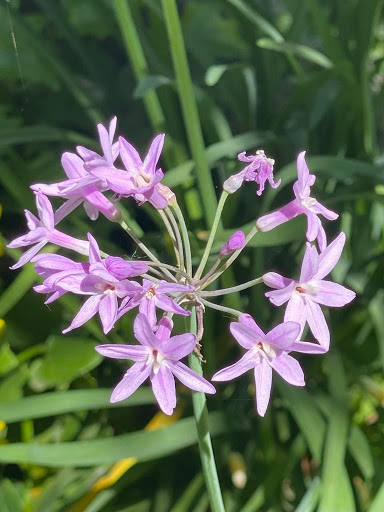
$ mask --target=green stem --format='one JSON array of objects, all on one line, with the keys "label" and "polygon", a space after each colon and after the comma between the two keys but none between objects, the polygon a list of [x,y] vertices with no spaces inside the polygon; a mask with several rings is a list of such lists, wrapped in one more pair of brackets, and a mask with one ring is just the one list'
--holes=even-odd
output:
[{"label": "green stem", "polygon": [[253,286],[259,284],[263,281],[262,277],[261,277],[233,287],[222,289],[215,290],[213,291],[201,292],[201,297],[212,297],[224,295],[244,290]]},{"label": "green stem", "polygon": [[237,317],[238,317],[243,313],[235,309],[219,305],[206,300],[200,297],[200,301],[204,306],[220,311],[224,313],[228,313]]},{"label": "green stem", "polygon": [[211,250],[216,233],[219,223],[221,216],[228,194],[226,191],[223,191],[220,198],[216,211],[215,217],[212,226],[211,230],[204,252],[199,266],[195,274],[194,278],[198,280],[201,276],[203,272]]},{"label": "green stem", "polygon": [[192,259],[190,243],[189,236],[187,228],[184,217],[178,203],[173,203],[171,205],[175,212],[179,223],[184,244],[185,255],[186,263],[186,273],[192,277]]},{"label": "green stem", "polygon": [[213,275],[217,268],[220,264],[223,258],[224,257],[220,255],[217,259],[216,261],[211,268],[203,278],[196,283],[197,286],[202,287],[203,284]]},{"label": "green stem", "polygon": [[185,127],[192,156],[196,166],[196,173],[198,185],[208,225],[212,224],[215,214],[216,197],[206,156],[204,142],[195,98],[193,89],[193,85],[188,64],[181,26],[177,8],[176,0],[162,0],[162,3],[166,24],[179,96],[181,104]]},{"label": "green stem", "polygon": [[205,282],[201,289],[205,288],[211,283],[217,279],[236,259],[249,242],[253,237],[259,230],[255,225],[250,231],[246,237],[245,242],[246,242],[243,248],[241,249],[236,250],[224,264],[219,269],[212,277]]},{"label": "green stem", "polygon": [[[209,498],[212,512],[225,512],[215,461],[209,429],[208,413],[205,394],[201,392],[193,392],[192,396],[194,413],[196,421],[199,448],[203,472]],[[200,360],[195,353],[189,354],[189,364],[191,369],[200,375],[203,374]],[[193,307],[190,319],[190,332],[197,333],[196,311]]]},{"label": "green stem", "polygon": [[[146,246],[134,233],[122,218],[117,222],[124,230],[134,241],[141,250],[154,262],[161,264],[161,262]],[[176,280],[174,276],[165,268],[161,270],[166,276],[170,278],[174,281]]]},{"label": "green stem", "polygon": [[174,234],[176,237],[178,249],[180,263],[179,264],[179,268],[184,271],[185,270],[184,257],[184,249],[182,240],[179,228],[176,220],[171,209],[168,206],[165,210],[166,214],[167,214],[172,226]]},{"label": "green stem", "polygon": [[182,249],[182,245],[180,245],[176,239],[175,233],[167,216],[163,210],[157,210],[160,215],[171,239],[174,250],[177,263],[177,264],[179,268],[183,268],[184,266],[183,256]]}]

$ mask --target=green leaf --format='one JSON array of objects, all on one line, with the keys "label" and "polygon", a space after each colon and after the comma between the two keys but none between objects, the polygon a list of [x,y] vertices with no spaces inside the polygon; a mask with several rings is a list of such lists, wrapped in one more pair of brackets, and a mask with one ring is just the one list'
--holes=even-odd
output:
[{"label": "green leaf", "polygon": [[276,380],[279,391],[288,402],[288,406],[293,416],[308,444],[313,456],[320,461],[325,434],[325,422],[315,406],[309,392],[304,389],[287,386],[286,383],[280,380]]},{"label": "green leaf", "polygon": [[0,494],[3,500],[6,505],[8,511],[11,512],[21,511],[25,510],[23,500],[20,494],[20,488],[16,487],[16,486],[11,480],[7,479],[3,479],[0,485]]},{"label": "green leaf", "polygon": [[29,377],[29,371],[24,367],[22,367],[1,382],[0,387],[0,404],[15,401],[20,399],[22,395],[23,386],[24,386]]},{"label": "green leaf", "polygon": [[295,512],[313,512],[317,505],[320,495],[321,485],[321,481],[319,477],[315,477],[295,510]]},{"label": "green leaf", "polygon": [[383,482],[380,487],[375,497],[372,502],[368,512],[382,512],[383,510],[384,496],[384,482]]},{"label": "green leaf", "polygon": [[95,351],[95,346],[94,342],[77,338],[71,338],[56,336],[50,336],[47,341],[48,347],[47,352],[36,370],[34,378],[42,381],[48,385],[55,385],[66,384],[72,381],[76,377],[89,371],[96,367],[102,360],[102,356]]},{"label": "green leaf", "polygon": [[4,317],[22,298],[31,288],[37,279],[37,275],[32,265],[26,265],[20,272],[7,289],[3,293],[0,298],[0,317]]},{"label": "green leaf", "polygon": [[267,38],[261,38],[256,43],[260,48],[272,50],[282,53],[286,54],[295,55],[320,66],[327,69],[331,69],[333,65],[332,61],[327,57],[318,51],[304,45],[284,41],[282,42],[277,42]]},{"label": "green leaf", "polygon": [[96,141],[79,133],[66,130],[61,130],[56,127],[35,125],[33,126],[22,126],[15,128],[0,129],[0,148],[7,148],[13,145],[24,144],[29,144],[37,142],[46,142],[63,141],[86,145],[88,147],[97,148]]},{"label": "green leaf", "polygon": [[362,430],[356,425],[353,425],[352,424],[348,441],[348,448],[360,469],[366,480],[373,478],[375,472],[374,467],[373,459],[369,442],[366,436]]},{"label": "green leaf", "polygon": [[225,72],[229,69],[233,68],[234,67],[230,65],[220,64],[221,65],[216,65],[210,66],[207,70],[205,74],[205,81],[206,85],[211,86],[213,86],[217,84]]},{"label": "green leaf", "polygon": [[156,403],[151,388],[141,388],[126,400],[112,404],[109,400],[113,389],[107,389],[77,390],[72,390],[60,392],[50,392],[28,397],[12,402],[7,402],[5,406],[0,404],[0,419],[8,423],[57,415],[80,410],[88,410],[135,406]]},{"label": "green leaf", "polygon": [[[153,431],[140,431],[104,439],[66,443],[43,444],[31,443],[14,443],[0,447],[0,461],[6,463],[25,463],[56,467],[63,467],[67,466],[84,467],[96,465],[112,464],[124,458],[133,457],[137,458],[142,462],[167,456],[179,450],[195,444],[197,440],[195,418],[191,417],[179,421],[168,427]],[[210,415],[210,432],[212,436],[216,436],[227,431],[227,422],[220,414],[214,413]]]},{"label": "green leaf", "polygon": [[19,362],[17,357],[10,348],[9,344],[7,343],[0,346],[0,375],[7,373],[13,369],[18,366]]},{"label": "green leaf", "polygon": [[355,512],[355,506],[352,487],[344,462],[348,436],[349,421],[347,407],[347,391],[344,370],[339,356],[335,352],[327,355],[327,367],[330,392],[333,398],[331,407],[331,411],[325,444],[324,455],[324,460],[322,468],[322,494],[319,506],[319,512],[344,512],[347,510],[351,512]]},{"label": "green leaf", "polygon": [[168,77],[161,75],[149,75],[140,81],[135,89],[132,96],[136,99],[140,99],[144,97],[148,91],[155,89],[163,85],[173,83]]}]

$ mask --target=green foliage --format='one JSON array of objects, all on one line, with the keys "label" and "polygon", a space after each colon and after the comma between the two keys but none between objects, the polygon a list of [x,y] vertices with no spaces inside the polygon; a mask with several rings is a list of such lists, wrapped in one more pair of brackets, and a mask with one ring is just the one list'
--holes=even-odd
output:
[{"label": "green foliage", "polygon": [[[169,0],[59,0],[0,2],[0,97],[0,203],[2,207],[0,250],[0,323],[0,390],[0,512],[43,511],[208,511],[208,499],[201,473],[190,394],[178,387],[181,419],[157,431],[144,430],[157,411],[152,392],[144,387],[123,403],[109,404],[110,391],[127,368],[123,361],[102,361],[93,346],[107,341],[95,319],[68,337],[60,334],[77,312],[80,301],[68,294],[47,308],[43,297],[30,289],[38,281],[31,265],[13,273],[7,271],[20,252],[4,248],[6,241],[24,232],[23,208],[35,209],[29,184],[61,180],[60,155],[80,144],[97,150],[95,123],[119,116],[119,130],[142,151],[159,130],[167,134],[162,166],[166,184],[175,190],[188,219],[194,253],[202,252],[222,181],[240,168],[236,154],[262,148],[276,160],[276,176],[283,184],[258,198],[251,183],[228,199],[214,250],[238,227],[250,228],[257,217],[291,200],[297,153],[306,147],[309,167],[318,176],[314,190],[321,202],[340,213],[340,220],[325,226],[330,240],[342,229],[347,233],[347,246],[333,277],[358,293],[350,307],[328,312],[332,335],[331,355],[301,358],[307,381],[307,389],[296,389],[276,377],[270,409],[264,420],[255,416],[253,382],[246,376],[218,390],[217,396],[208,398],[210,425],[226,511],[382,512],[384,496],[383,423],[384,382],[383,317],[383,144],[384,70],[382,4],[379,0],[263,2],[259,0],[214,0],[178,2],[181,26]],[[294,277],[300,270],[306,219],[298,218],[268,233],[258,233],[230,276],[223,274],[223,286],[244,282],[268,270]],[[114,224],[102,219],[91,225],[80,207],[63,225],[63,230],[83,239],[90,229],[106,252],[131,256],[135,249]],[[207,374],[233,361],[238,354],[230,340],[226,318],[210,314],[203,343]],[[158,216],[125,200],[121,204],[124,217],[158,255],[172,257]],[[282,311],[265,301],[262,285],[237,297],[238,306],[255,316],[265,329],[282,319]],[[132,341],[132,320],[127,314],[108,337],[109,343]],[[241,453],[247,484],[237,487],[230,461],[232,452]],[[190,73],[180,50],[184,38]]]}]

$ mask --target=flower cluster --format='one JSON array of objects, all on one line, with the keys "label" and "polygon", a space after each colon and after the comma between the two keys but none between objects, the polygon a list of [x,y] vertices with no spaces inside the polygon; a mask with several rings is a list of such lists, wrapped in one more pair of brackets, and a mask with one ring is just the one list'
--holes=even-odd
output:
[{"label": "flower cluster", "polygon": [[[278,210],[258,219],[249,233],[236,231],[220,249],[210,269],[204,274],[212,249],[217,227],[227,196],[239,189],[243,182],[256,182],[259,187],[257,194],[261,195],[267,182],[275,189],[282,180],[275,182],[273,176],[274,161],[261,150],[250,156],[243,152],[238,155],[239,161],[248,163],[242,170],[225,181],[211,232],[204,251],[193,258],[186,224],[174,193],[162,183],[164,172],[158,167],[165,136],[161,133],[154,138],[144,159],[126,139],[121,136],[114,142],[117,123],[116,116],[107,128],[100,124],[98,128],[101,149],[99,153],[78,145],[77,154],[65,152],[61,161],[67,179],[54,184],[36,184],[31,187],[35,194],[38,217],[29,211],[25,211],[29,231],[9,244],[11,248],[30,247],[12,268],[16,269],[31,261],[43,282],[34,288],[36,292],[47,295],[46,304],[52,303],[66,293],[86,296],[83,305],[63,333],[79,328],[93,317],[99,315],[104,334],[108,334],[126,312],[137,309],[133,331],[138,344],[109,344],[97,346],[96,350],[105,357],[130,360],[134,362],[112,392],[111,402],[127,399],[148,377],[160,408],[171,415],[176,405],[175,377],[188,388],[205,393],[216,393],[213,385],[180,361],[193,353],[202,360],[200,342],[203,337],[205,308],[209,307],[234,316],[236,320],[230,323],[230,333],[246,352],[239,361],[213,374],[212,381],[228,381],[252,369],[255,377],[257,410],[262,417],[265,413],[270,399],[273,369],[290,385],[305,386],[304,375],[299,363],[290,353],[323,354],[329,349],[330,334],[321,306],[341,307],[353,300],[355,293],[338,284],[324,279],[338,262],[345,243],[345,235],[341,232],[329,246],[318,214],[334,221],[338,216],[309,195],[316,178],[308,172],[304,152],[297,157],[298,178],[293,187],[295,199]],[[308,218],[307,243],[299,279],[286,278],[275,272],[269,272],[260,277],[227,289],[207,289],[233,262],[257,232],[267,231],[301,214]],[[96,220],[101,212],[108,220],[118,223],[134,241],[145,256],[141,261],[102,253],[94,236],[89,232],[86,240],[79,240],[57,229],[57,225],[82,203],[90,220]],[[138,238],[122,218],[118,204],[124,198],[132,198],[140,205],[147,202],[158,211],[173,244],[176,263],[164,263]],[[212,302],[212,298],[240,291],[261,283],[273,289],[265,294],[274,306],[287,304],[284,321],[265,334],[250,315]],[[190,316],[193,311],[197,321],[196,333],[171,335],[174,315]],[[78,261],[54,252],[39,253],[49,243],[87,257]],[[300,340],[307,322],[315,340],[310,342]],[[65,200],[55,211],[47,196]],[[200,264],[194,273],[193,265],[196,261]],[[310,244],[317,239],[318,247]]]}]

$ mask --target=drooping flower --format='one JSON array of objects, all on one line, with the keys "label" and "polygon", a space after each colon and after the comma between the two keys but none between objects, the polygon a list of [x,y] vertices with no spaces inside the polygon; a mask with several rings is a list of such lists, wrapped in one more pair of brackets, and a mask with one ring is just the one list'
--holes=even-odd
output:
[{"label": "drooping flower", "polygon": [[241,314],[237,322],[230,323],[230,331],[240,345],[247,350],[246,354],[236,363],[215,373],[211,380],[216,381],[226,381],[231,380],[243,374],[249,370],[254,369],[257,409],[259,415],[263,417],[267,409],[270,397],[272,381],[272,368],[276,371],[280,376],[290,384],[297,386],[305,386],[304,375],[299,362],[288,354],[292,351],[313,354],[320,354],[326,352],[323,348],[315,344],[300,341],[296,341],[300,331],[300,326],[295,322],[285,322],[277,326],[266,334],[262,331],[251,316],[247,314]]},{"label": "drooping flower", "polygon": [[100,142],[103,152],[102,156],[99,154],[82,146],[77,146],[76,150],[81,157],[85,162],[84,166],[87,171],[101,167],[113,167],[114,163],[119,154],[119,142],[113,143],[117,122],[117,118],[115,115],[110,122],[108,131],[100,122],[97,126]]},{"label": "drooping flower", "polygon": [[83,275],[89,273],[89,263],[78,263],[73,261],[69,258],[57,254],[44,253],[34,256],[30,261],[35,263],[35,271],[41,276],[45,278],[43,284],[34,286],[33,289],[38,293],[51,295],[45,302],[45,304],[49,304],[56,300],[65,293],[68,291],[59,287],[56,283],[58,279],[66,277],[68,275],[79,274]]},{"label": "drooping flower", "polygon": [[[89,268],[88,272],[81,273],[77,272],[68,272],[63,276],[58,275],[52,284],[66,291],[81,295],[87,295],[91,296],[84,303],[68,328],[62,331],[66,333],[81,326],[89,320],[97,313],[99,314],[105,335],[113,328],[116,321],[119,306],[118,300],[136,292],[141,287],[138,283],[124,279],[117,278],[118,272],[114,271],[110,272],[108,268],[109,263],[102,260],[97,242],[90,233],[88,233],[89,245]],[[143,266],[135,271],[130,268],[131,276],[139,275],[147,270],[147,265],[142,263]],[[121,261],[119,265],[123,265]]]},{"label": "drooping flower", "polygon": [[158,163],[164,142],[165,134],[158,134],[152,142],[144,161],[142,161],[137,151],[127,140],[122,137],[119,138],[120,148],[120,156],[126,170],[106,168],[92,169],[92,174],[106,181],[110,189],[119,195],[128,197],[133,196],[140,204],[148,201],[156,208],[160,209],[165,208],[168,204],[167,193],[165,193],[161,187],[157,187],[164,175],[161,169],[156,168]]},{"label": "drooping flower", "polygon": [[11,248],[16,248],[34,245],[24,253],[16,264],[15,263],[10,269],[16,269],[28,262],[49,242],[53,243],[62,247],[70,249],[82,254],[88,254],[89,243],[72,237],[55,229],[55,219],[51,203],[45,195],[40,192],[35,192],[36,202],[39,218],[28,210],[25,211],[28,227],[30,231],[25,235],[20,236],[7,245]]},{"label": "drooping flower", "polygon": [[191,315],[190,311],[185,310],[170,297],[167,295],[172,294],[176,295],[185,294],[194,290],[193,286],[176,283],[170,283],[163,281],[156,283],[143,278],[143,286],[138,285],[134,293],[126,297],[122,302],[118,317],[123,316],[126,312],[138,306],[140,312],[146,316],[150,325],[153,327],[157,324],[156,307],[164,311],[187,316]]},{"label": "drooping flower", "polygon": [[223,256],[228,255],[244,247],[246,242],[244,233],[242,231],[238,231],[233,234],[225,244],[221,247],[220,251],[220,255]]},{"label": "drooping flower", "polygon": [[100,211],[108,220],[115,220],[120,216],[120,212],[113,203],[103,195],[102,190],[106,190],[107,188],[98,177],[91,174],[86,170],[84,161],[77,155],[73,153],[67,152],[62,155],[61,164],[68,179],[62,182],[48,185],[44,184],[36,184],[31,186],[32,190],[41,192],[47,195],[59,197],[68,199],[68,201],[57,210],[55,217],[57,223],[82,203],[87,214],[91,220],[97,220]]},{"label": "drooping flower", "polygon": [[155,335],[145,315],[138,314],[134,323],[134,335],[141,345],[124,345],[108,344],[95,347],[98,352],[106,357],[133,360],[134,364],[125,374],[123,378],[116,386],[109,400],[114,403],[125,399],[132,395],[145,380],[149,377],[151,381],[152,389],[160,407],[165,414],[171,415],[176,405],[176,393],[174,377],[180,380],[183,384],[191,389],[207,393],[215,393],[215,388],[206,380],[180,361],[194,350],[196,343],[196,334],[187,333],[170,337],[173,325],[172,320],[164,316],[159,322]]},{"label": "drooping flower", "polygon": [[342,231],[337,238],[319,255],[316,248],[308,243],[302,264],[300,277],[298,281],[288,279],[274,272],[269,272],[263,276],[263,280],[266,285],[277,290],[265,293],[273,304],[279,306],[288,302],[284,320],[297,322],[301,325],[300,336],[304,328],[307,321],[314,336],[325,349],[329,350],[330,338],[330,333],[323,313],[319,304],[331,307],[342,307],[355,299],[356,293],[339,284],[324,279],[336,265],[341,255],[345,242],[345,235]]},{"label": "drooping flower", "polygon": [[280,185],[281,181],[280,179],[277,183],[274,182],[273,173],[275,160],[271,159],[266,156],[263,150],[258,150],[255,155],[246,156],[246,152],[243,152],[238,155],[238,160],[249,164],[243,170],[236,174],[229,177],[223,184],[223,188],[227,193],[231,194],[237,191],[244,181],[253,181],[259,184],[259,189],[256,194],[260,196],[264,190],[267,179],[272,188],[276,188]]},{"label": "drooping flower", "polygon": [[260,231],[268,231],[298,215],[303,214],[307,216],[307,229],[306,236],[308,241],[312,242],[317,238],[320,250],[324,250],[327,244],[325,232],[318,215],[322,215],[329,220],[335,220],[339,215],[325,207],[315,199],[310,196],[311,191],[310,187],[315,183],[316,177],[310,174],[305,159],[305,150],[298,155],[297,161],[298,179],[293,186],[295,199],[283,207],[276,211],[263,216],[257,220],[256,225]]}]

